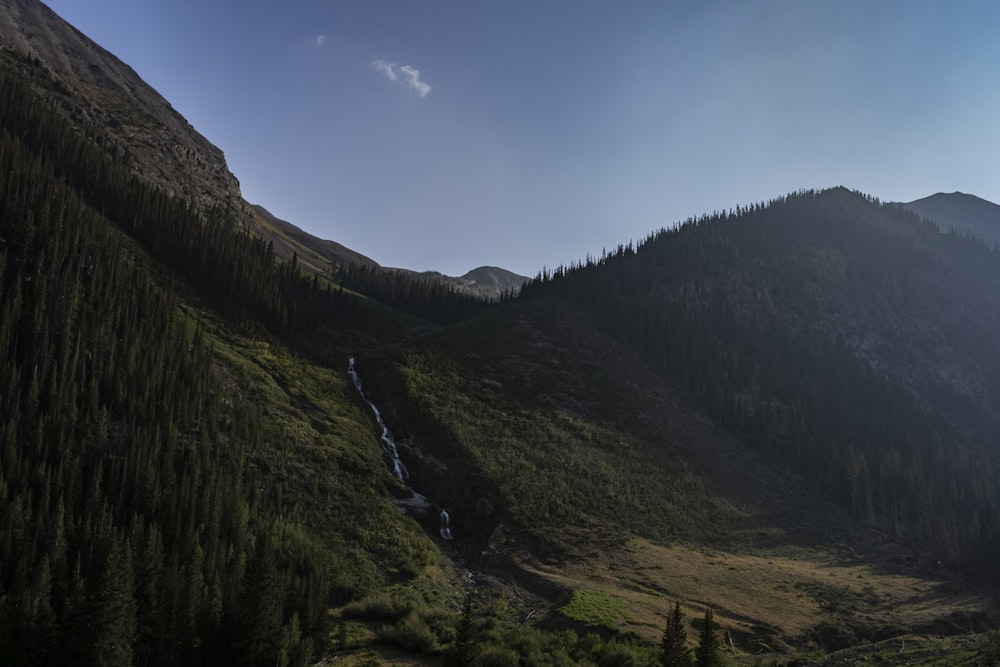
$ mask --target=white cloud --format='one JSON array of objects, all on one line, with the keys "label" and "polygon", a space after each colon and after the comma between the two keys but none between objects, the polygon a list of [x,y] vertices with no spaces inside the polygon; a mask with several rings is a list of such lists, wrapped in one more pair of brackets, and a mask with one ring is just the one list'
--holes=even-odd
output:
[{"label": "white cloud", "polygon": [[421,80],[419,70],[409,65],[400,66],[395,63],[387,63],[379,58],[372,62],[373,67],[387,77],[390,81],[399,83],[407,86],[412,90],[417,93],[420,98],[423,98],[430,93],[432,89],[430,85]]},{"label": "white cloud", "polygon": [[321,34],[315,37],[315,45],[318,47],[322,47],[327,40],[327,36],[325,34]]},{"label": "white cloud", "polygon": [[377,59],[372,64],[375,69],[381,72],[391,81],[397,81],[397,76],[395,70],[395,64],[387,63],[381,60]]},{"label": "white cloud", "polygon": [[406,83],[422,98],[429,94],[432,87],[420,79],[420,71],[408,65],[404,65],[399,69],[404,76]]}]

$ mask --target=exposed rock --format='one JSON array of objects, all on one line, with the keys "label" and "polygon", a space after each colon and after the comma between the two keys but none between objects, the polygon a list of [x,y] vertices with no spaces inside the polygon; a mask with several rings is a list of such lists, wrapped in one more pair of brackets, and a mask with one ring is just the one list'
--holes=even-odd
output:
[{"label": "exposed rock", "polygon": [[46,96],[53,98],[74,124],[82,126],[91,123],[103,125],[123,148],[127,146],[136,174],[173,195],[187,197],[203,209],[230,205],[244,223],[249,221],[249,208],[242,199],[238,181],[228,169],[223,152],[198,133],[159,93],[141,79],[133,69],[70,25],[38,0],[8,0],[0,5],[0,43],[9,58],[24,67],[34,69],[31,77]]}]

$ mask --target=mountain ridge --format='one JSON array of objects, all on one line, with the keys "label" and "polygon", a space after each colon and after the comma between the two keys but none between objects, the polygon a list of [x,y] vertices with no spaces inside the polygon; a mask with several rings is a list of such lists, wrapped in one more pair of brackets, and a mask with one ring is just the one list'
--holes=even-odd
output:
[{"label": "mountain ridge", "polygon": [[129,147],[134,167],[143,178],[171,194],[188,198],[204,209],[228,204],[245,214],[238,182],[228,169],[223,152],[198,133],[159,93],[141,79],[133,69],[64,21],[38,0],[11,0],[0,5],[0,39],[7,48],[15,48],[43,63],[49,75],[66,87],[62,90],[48,90],[70,117],[95,123],[104,128],[121,144]]},{"label": "mountain ridge", "polygon": [[321,239],[303,230],[292,223],[279,218],[260,205],[252,205],[255,227],[262,238],[274,244],[276,255],[290,261],[295,255],[300,265],[315,274],[328,277],[350,268],[361,268],[399,274],[417,279],[427,279],[452,288],[461,293],[489,300],[497,300],[506,294],[516,294],[528,278],[498,267],[477,267],[458,277],[448,276],[436,271],[420,271],[390,267],[384,267],[374,260],[333,241]]},{"label": "mountain ridge", "polygon": [[[39,75],[51,77],[60,86],[39,88],[59,103],[71,121],[95,123],[111,134],[122,148],[127,147],[135,170],[141,177],[171,195],[188,199],[204,210],[225,208],[253,233],[276,243],[276,255],[290,261],[297,252],[303,268],[322,276],[348,262],[371,267],[375,261],[332,240],[321,239],[244,200],[238,180],[229,169],[223,152],[197,131],[170,103],[125,63],[65,21],[38,0],[12,0],[0,6],[0,42],[8,49],[16,49],[43,66],[45,71]],[[441,281],[467,294],[497,299],[506,290],[514,289],[515,279],[501,280],[493,287],[472,284],[468,279],[444,276]]]},{"label": "mountain ridge", "polygon": [[897,205],[933,221],[946,232],[951,230],[980,238],[991,243],[1000,243],[1000,205],[974,195],[956,191],[951,193],[940,193]]}]

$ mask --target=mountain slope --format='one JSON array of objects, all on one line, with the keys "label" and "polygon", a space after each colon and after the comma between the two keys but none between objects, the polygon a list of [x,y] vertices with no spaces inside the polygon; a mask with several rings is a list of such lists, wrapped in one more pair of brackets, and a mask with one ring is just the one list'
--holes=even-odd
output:
[{"label": "mountain slope", "polygon": [[[840,649],[868,639],[948,628],[959,617],[982,631],[996,616],[996,587],[968,574],[996,576],[997,526],[990,512],[996,499],[993,394],[970,382],[952,382],[959,366],[989,372],[995,347],[964,346],[962,338],[990,329],[996,309],[964,326],[963,309],[991,295],[1000,274],[995,255],[854,193],[840,189],[791,196],[729,216],[702,219],[577,269],[562,269],[527,288],[519,300],[425,339],[386,363],[378,399],[407,445],[403,452],[416,484],[435,489],[459,533],[472,539],[484,576],[510,576],[557,608],[573,595],[600,595],[622,604],[622,612],[596,624],[656,639],[665,599],[680,598],[687,614],[698,615],[711,605],[738,646]],[[923,596],[950,587],[929,610]]]},{"label": "mountain slope", "polygon": [[[655,641],[665,598],[680,597],[687,614],[698,615],[711,605],[739,646],[840,649],[872,639],[951,629],[959,618],[980,632],[995,623],[1000,529],[994,509],[998,500],[997,390],[1000,259],[980,244],[946,234],[897,208],[839,188],[822,192],[802,192],[734,212],[694,220],[583,266],[559,269],[526,287],[519,298],[463,324],[428,336],[385,359],[374,383],[377,399],[403,444],[402,453],[418,487],[433,489],[473,553],[483,577],[511,580],[540,597],[518,609],[574,609],[572,599],[594,597],[620,612],[603,615],[566,611],[586,626],[634,632]],[[931,610],[923,604],[927,594],[941,595]]]},{"label": "mountain slope", "polygon": [[273,244],[276,255],[290,261],[294,255],[301,267],[323,277],[337,276],[349,269],[370,271],[395,276],[409,281],[437,284],[461,294],[479,299],[497,301],[506,294],[516,294],[528,278],[497,267],[481,267],[472,270],[460,277],[447,276],[437,272],[419,272],[396,268],[383,267],[373,260],[334,241],[322,240],[304,231],[287,221],[281,220],[259,205],[253,205],[253,228],[258,236]]},{"label": "mountain slope", "polygon": [[307,270],[320,275],[329,275],[335,270],[345,266],[354,265],[374,268],[379,266],[375,261],[336,242],[322,240],[305,232],[291,223],[280,219],[273,215],[262,206],[253,205],[257,232],[265,241],[273,243],[276,255],[290,261],[297,254],[298,260]]},{"label": "mountain slope", "polygon": [[498,267],[488,267],[484,266],[471,270],[459,277],[448,276],[435,271],[417,272],[404,269],[387,269],[391,271],[404,273],[416,279],[434,281],[446,286],[460,293],[492,301],[497,301],[510,296],[516,296],[524,284],[530,282],[528,278]]},{"label": "mountain slope", "polygon": [[[411,493],[386,470],[369,414],[343,372],[350,354],[428,324],[301,274],[296,262],[279,262],[271,246],[246,234],[237,209],[217,205],[209,185],[203,207],[165,173],[151,180],[113,118],[91,102],[93,89],[58,77],[37,55],[5,48],[0,58],[0,384],[0,653],[15,664],[302,664],[329,649],[330,608],[378,591],[392,582],[431,578],[440,592],[461,585],[425,533],[391,501]],[[67,27],[49,12],[5,5],[5,20],[52,21],[54,25],[5,26],[4,35],[52,34],[51,47]],[[455,623],[442,597],[435,606],[412,609],[419,625],[431,618],[445,643]],[[123,115],[147,112],[120,97]],[[418,298],[423,288],[403,279],[401,287]],[[202,181],[205,174],[186,173],[177,180]],[[63,51],[40,48],[32,53],[56,57]],[[447,308],[450,296],[441,292],[435,303]],[[103,64],[98,60],[91,71],[99,81]]]},{"label": "mountain slope", "polygon": [[293,357],[275,335],[320,327],[325,333],[347,318],[355,328],[372,318],[362,303],[309,282],[228,221],[207,217],[129,173],[128,164],[103,152],[106,143],[81,134],[38,100],[20,75],[0,67],[0,401],[0,653],[15,664],[252,664],[282,660],[302,664],[328,641],[328,607],[382,587],[389,575],[414,577],[430,564],[434,548],[414,522],[398,513],[385,490],[394,487],[374,441],[372,426],[339,364],[329,369]]},{"label": "mountain slope", "polygon": [[528,281],[527,277],[511,272],[499,267],[484,266],[471,270],[459,278],[471,285],[488,290],[492,293],[497,292],[509,292],[516,293]]},{"label": "mountain slope", "polygon": [[[57,104],[72,123],[98,125],[123,150],[127,149],[133,171],[166,194],[187,199],[203,210],[222,208],[230,212],[235,222],[268,241],[275,241],[276,256],[289,260],[298,252],[302,268],[324,276],[343,264],[375,265],[372,260],[335,242],[319,239],[243,200],[237,179],[229,170],[222,151],[205,139],[159,94],[124,63],[65,22],[38,0],[13,0],[0,7],[0,39],[9,60],[15,52],[17,65],[36,82],[36,89]],[[478,285],[469,280],[440,277],[444,283],[469,294],[485,298],[498,298],[507,287]]]},{"label": "mountain slope", "polygon": [[939,193],[917,200],[899,205],[904,208],[933,221],[945,231],[953,229],[959,233],[977,237],[991,243],[1000,243],[1000,205],[988,201],[975,196],[958,192],[952,193]]},{"label": "mountain slope", "polygon": [[203,209],[226,205],[243,210],[238,182],[228,169],[222,152],[194,130],[189,123],[127,65],[62,20],[38,0],[11,0],[0,5],[0,44],[35,60],[58,85],[44,91],[70,118],[90,122],[102,127],[120,146],[128,148],[134,170],[166,193],[190,199]]},{"label": "mountain slope", "polygon": [[676,385],[697,396],[720,422],[744,435],[762,451],[791,462],[824,480],[859,517],[892,533],[925,539],[949,566],[998,575],[1000,526],[992,509],[1000,502],[1000,489],[993,481],[1000,456],[993,439],[1000,413],[1000,305],[1000,260],[981,244],[942,234],[911,214],[842,189],[797,194],[735,212],[691,222],[577,270],[560,270],[523,294],[557,294],[595,314],[615,337],[627,343]]}]

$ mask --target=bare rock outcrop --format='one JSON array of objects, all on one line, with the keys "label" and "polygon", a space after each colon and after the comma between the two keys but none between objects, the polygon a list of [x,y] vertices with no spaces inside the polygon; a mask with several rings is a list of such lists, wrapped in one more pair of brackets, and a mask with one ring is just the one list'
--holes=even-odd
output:
[{"label": "bare rock outcrop", "polygon": [[242,199],[238,181],[228,168],[223,152],[201,135],[155,90],[140,78],[133,69],[70,25],[38,0],[7,0],[0,4],[0,46],[10,60],[35,69],[34,78],[42,83],[46,76],[50,79],[44,93],[55,98],[59,105],[76,124],[96,123],[104,126],[123,148],[127,147],[136,173],[171,195],[186,197],[203,209],[230,205],[245,220],[249,220],[249,209]]}]

